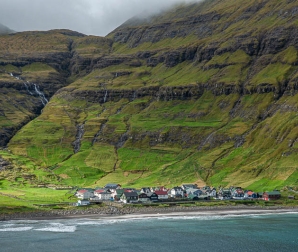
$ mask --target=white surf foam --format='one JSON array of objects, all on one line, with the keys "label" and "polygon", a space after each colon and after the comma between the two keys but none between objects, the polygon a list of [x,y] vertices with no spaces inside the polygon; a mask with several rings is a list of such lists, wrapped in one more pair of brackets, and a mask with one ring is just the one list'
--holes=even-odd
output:
[{"label": "white surf foam", "polygon": [[32,227],[6,227],[8,228],[4,228],[0,229],[0,232],[18,232],[27,231],[32,229]]},{"label": "white surf foam", "polygon": [[69,233],[77,231],[76,230],[76,226],[70,226],[64,225],[60,223],[51,223],[50,225],[43,228],[34,229],[35,231],[39,231],[54,232],[61,232],[59,233],[63,232],[64,233],[69,232]]}]

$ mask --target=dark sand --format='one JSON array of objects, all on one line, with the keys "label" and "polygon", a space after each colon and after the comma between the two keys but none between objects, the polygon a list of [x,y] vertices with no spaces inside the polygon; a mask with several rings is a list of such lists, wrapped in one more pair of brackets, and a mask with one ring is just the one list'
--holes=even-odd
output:
[{"label": "dark sand", "polygon": [[270,214],[293,213],[298,213],[298,207],[285,207],[279,206],[267,207],[245,206],[212,206],[208,207],[204,206],[184,207],[183,206],[163,207],[121,207],[110,206],[86,209],[79,208],[68,210],[61,210],[43,211],[24,213],[19,213],[0,215],[0,220],[4,221],[7,220],[41,220],[62,219],[79,218],[98,219],[111,218],[115,219],[130,218],[142,218],[166,216],[201,216],[224,215],[237,215],[260,214]]}]

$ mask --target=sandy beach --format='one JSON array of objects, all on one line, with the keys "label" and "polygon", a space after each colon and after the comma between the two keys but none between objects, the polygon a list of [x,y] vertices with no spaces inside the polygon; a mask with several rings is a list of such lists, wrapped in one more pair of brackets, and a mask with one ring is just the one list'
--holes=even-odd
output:
[{"label": "sandy beach", "polygon": [[161,216],[174,217],[201,216],[231,215],[249,215],[272,214],[294,213],[298,213],[298,207],[267,207],[233,206],[221,206],[203,207],[199,206],[191,207],[153,207],[141,208],[133,207],[119,208],[111,206],[101,207],[102,208],[84,209],[60,210],[31,212],[27,213],[17,213],[2,215],[0,215],[0,221],[13,220],[41,220],[81,218],[98,219],[111,219],[146,218],[163,217]]}]

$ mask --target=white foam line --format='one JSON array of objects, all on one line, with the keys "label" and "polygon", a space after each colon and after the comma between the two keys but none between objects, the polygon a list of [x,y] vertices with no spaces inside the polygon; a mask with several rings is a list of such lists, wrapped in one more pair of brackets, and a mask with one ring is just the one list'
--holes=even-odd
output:
[{"label": "white foam line", "polygon": [[17,227],[13,228],[8,228],[0,229],[0,232],[18,232],[27,231],[32,229],[32,227]]},{"label": "white foam line", "polygon": [[67,226],[60,223],[52,223],[48,226],[43,228],[33,229],[36,231],[54,232],[65,233],[69,232],[70,233],[75,232],[76,230],[76,226]]}]

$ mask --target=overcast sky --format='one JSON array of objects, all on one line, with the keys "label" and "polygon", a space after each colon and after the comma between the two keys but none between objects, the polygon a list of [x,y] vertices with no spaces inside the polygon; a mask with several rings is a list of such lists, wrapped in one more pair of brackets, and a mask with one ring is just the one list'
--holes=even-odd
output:
[{"label": "overcast sky", "polygon": [[130,18],[145,11],[154,13],[168,8],[174,4],[188,2],[199,1],[201,0],[0,0],[0,23],[16,31],[41,30],[59,29],[62,28],[78,31],[88,35],[97,35],[104,36]]}]

